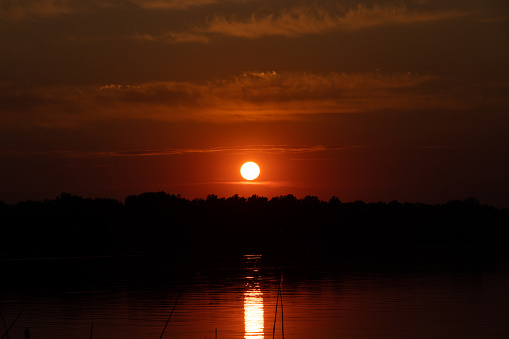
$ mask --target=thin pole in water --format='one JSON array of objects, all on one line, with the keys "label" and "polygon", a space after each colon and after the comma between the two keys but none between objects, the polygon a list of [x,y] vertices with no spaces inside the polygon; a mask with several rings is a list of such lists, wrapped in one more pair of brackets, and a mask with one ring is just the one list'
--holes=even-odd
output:
[{"label": "thin pole in water", "polygon": [[280,293],[281,311],[281,323],[282,335],[282,339],[284,339],[284,323],[283,306],[283,300],[282,289],[283,275],[281,272],[280,286],[279,291],[280,289]]},{"label": "thin pole in water", "polygon": [[[7,331],[7,326],[5,322],[5,320],[2,314],[0,312],[0,318],[1,316],[4,327],[5,331],[6,331]],[[9,339],[9,337],[7,333],[8,332],[6,332],[7,336],[7,339]]]},{"label": "thin pole in water", "polygon": [[175,301],[171,312],[164,327],[160,337],[160,339],[163,337],[165,330],[170,320],[176,306],[179,299],[181,292],[177,297],[176,301]]},{"label": "thin pole in water", "polygon": [[281,287],[282,275],[281,275],[279,283],[277,298],[276,303],[275,317],[273,327],[273,334],[272,338],[274,339],[275,337],[276,322],[277,318],[277,310],[279,302],[279,298],[281,293]]},{"label": "thin pole in water", "polygon": [[94,324],[92,321],[90,332],[90,339],[92,339],[93,329]]},{"label": "thin pole in water", "polygon": [[0,339],[4,339],[4,338],[9,335],[8,334],[9,330],[11,329],[14,324],[18,319],[22,312],[20,312],[11,324],[6,330],[2,337]]}]

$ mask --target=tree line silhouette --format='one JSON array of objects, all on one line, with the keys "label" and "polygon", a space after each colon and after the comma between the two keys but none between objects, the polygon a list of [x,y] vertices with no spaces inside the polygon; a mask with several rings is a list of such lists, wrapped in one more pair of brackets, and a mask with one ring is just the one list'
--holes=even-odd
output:
[{"label": "tree line silhouette", "polygon": [[290,194],[269,199],[261,196],[220,198],[212,194],[205,199],[188,200],[180,196],[163,192],[151,192],[126,197],[124,202],[111,199],[91,199],[64,193],[54,199],[42,201],[26,201],[11,205],[0,202],[0,218],[2,241],[0,255],[4,257],[139,254],[153,253],[173,255],[180,254],[240,254],[252,252],[265,253],[338,253],[352,249],[380,252],[406,248],[417,248],[434,245],[495,248],[505,248],[509,243],[509,209],[484,205],[474,198],[450,201],[444,204],[434,204],[389,202],[367,203],[360,201],[343,203],[337,196],[323,202],[313,195],[300,199]]}]

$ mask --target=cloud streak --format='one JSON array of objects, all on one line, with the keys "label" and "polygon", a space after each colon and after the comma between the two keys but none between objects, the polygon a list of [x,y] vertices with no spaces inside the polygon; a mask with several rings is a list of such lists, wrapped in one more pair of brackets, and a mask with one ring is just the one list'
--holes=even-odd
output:
[{"label": "cloud streak", "polygon": [[428,107],[427,99],[414,91],[420,86],[434,80],[434,77],[411,74],[349,73],[333,73],[326,75],[306,73],[247,72],[233,78],[199,83],[170,81],[166,82],[153,82],[135,85],[105,85],[101,87],[13,89],[6,86],[0,95],[0,120],[5,123],[17,121],[21,124],[60,124],[64,126],[86,121],[110,119],[143,119],[172,121],[187,120],[215,120],[223,118],[259,119],[264,117],[281,118],[285,115],[304,113],[346,113],[366,111],[387,108],[399,108],[417,104]]},{"label": "cloud streak", "polygon": [[217,0],[130,0],[131,3],[135,4],[141,8],[154,10],[167,9],[186,9],[191,7],[195,7],[217,3]]},{"label": "cloud streak", "polygon": [[[138,41],[169,43],[207,43],[219,36],[225,36],[254,39],[270,36],[298,37],[307,35],[328,33],[334,31],[355,31],[372,27],[391,25],[409,25],[419,23],[455,19],[472,13],[462,10],[442,10],[428,11],[415,9],[410,10],[404,5],[392,6],[388,5],[382,6],[377,5],[369,6],[361,4],[351,8],[345,8],[333,5],[316,4],[276,10],[263,14],[254,13],[247,17],[239,18],[234,15],[212,15],[201,24],[189,23],[181,29],[166,29],[159,33],[143,32],[136,34],[127,32],[118,39],[131,38]],[[10,0],[0,6],[0,17],[9,21],[20,21],[32,18],[51,18],[56,16],[83,13],[92,19],[95,14],[106,11],[126,12],[138,7],[139,12],[148,15],[163,11],[167,13],[178,10],[197,11],[201,7],[211,5],[211,13],[224,12],[225,2],[214,0],[137,0],[124,1],[116,0],[105,1],[93,0],[89,1],[69,0],[26,0],[14,1]],[[225,3],[253,2],[251,0],[230,0]],[[82,40],[102,39],[105,37],[81,37]]]},{"label": "cloud streak", "polygon": [[183,43],[195,42],[206,43],[210,42],[210,38],[204,34],[188,32],[172,32],[168,31],[157,35],[149,34],[135,34],[134,39],[138,41],[155,42],[159,42],[172,44]]},{"label": "cloud streak", "polygon": [[468,13],[456,10],[427,12],[408,11],[405,6],[377,6],[369,7],[361,4],[348,10],[332,9],[317,6],[311,7],[298,7],[263,16],[252,15],[249,19],[239,20],[233,16],[229,18],[217,16],[207,21],[207,26],[200,28],[196,26],[193,30],[204,33],[216,33],[231,36],[247,38],[259,38],[265,36],[277,36],[296,37],[311,34],[318,34],[338,30],[349,31],[385,25],[410,24],[458,18]]},{"label": "cloud streak", "polygon": [[51,17],[59,15],[72,13],[79,7],[77,2],[70,0],[20,0],[16,1],[8,0],[0,4],[0,18],[13,21],[18,21],[33,17]]},{"label": "cloud streak", "polygon": [[251,120],[298,119],[300,114],[333,113],[358,113],[384,111],[444,110],[501,107],[509,103],[504,91],[495,91],[490,87],[483,89],[478,87],[472,88],[432,76],[409,73],[331,73],[326,75],[313,73],[291,73],[281,74],[271,72],[247,72],[232,78],[198,83],[173,81],[144,83],[135,85],[119,85],[113,84],[96,87],[15,89],[5,85],[0,96],[0,121],[5,129],[15,125],[23,126],[72,127],[88,121],[138,119],[162,121],[216,121]]},{"label": "cloud streak", "polygon": [[[285,9],[266,14],[258,14],[254,13],[249,17],[241,19],[234,15],[229,16],[217,15],[208,18],[204,24],[189,24],[184,31],[166,31],[159,34],[136,34],[134,39],[154,42],[177,43],[199,42],[207,43],[213,40],[217,35],[251,39],[256,39],[268,36],[279,36],[295,38],[307,35],[320,34],[336,31],[350,32],[374,27],[392,25],[406,25],[454,19],[472,14],[463,10],[442,10],[428,11],[408,10],[405,5],[393,6],[381,6],[375,5],[371,7],[361,4],[349,9],[342,8],[338,6],[315,5],[311,6],[303,6]],[[178,2],[170,1],[154,1],[154,6],[173,6]]]},{"label": "cloud streak", "polygon": [[[101,0],[5,0],[0,3],[0,18],[12,21],[20,21],[33,18],[50,18],[56,16],[84,12],[98,12],[104,10],[117,10],[137,8],[149,11],[172,10],[187,10],[215,4],[219,4],[222,0],[109,0],[107,1]],[[230,0],[225,2],[247,2],[252,0]]]},{"label": "cloud streak", "polygon": [[227,147],[201,148],[175,148],[143,150],[102,151],[87,151],[83,152],[77,151],[57,151],[59,150],[30,152],[5,150],[0,151],[0,156],[15,156],[38,155],[49,155],[66,158],[98,158],[121,157],[135,157],[158,156],[169,156],[191,154],[223,153],[234,154],[256,153],[265,154],[297,154],[336,151],[343,151],[353,149],[364,148],[364,146],[323,145],[243,145],[245,146]]}]

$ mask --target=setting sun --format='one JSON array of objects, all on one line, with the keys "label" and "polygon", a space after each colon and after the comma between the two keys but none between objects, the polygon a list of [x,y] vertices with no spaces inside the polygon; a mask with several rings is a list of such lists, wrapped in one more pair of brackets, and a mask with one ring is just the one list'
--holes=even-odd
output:
[{"label": "setting sun", "polygon": [[242,177],[247,180],[252,180],[256,179],[259,175],[260,173],[260,169],[258,165],[256,163],[252,162],[247,162],[242,165],[242,166],[240,170]]}]

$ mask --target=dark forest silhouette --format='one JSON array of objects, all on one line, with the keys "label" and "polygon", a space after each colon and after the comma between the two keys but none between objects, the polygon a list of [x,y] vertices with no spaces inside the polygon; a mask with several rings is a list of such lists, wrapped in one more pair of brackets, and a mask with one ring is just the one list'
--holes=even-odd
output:
[{"label": "dark forest silhouette", "polygon": [[343,203],[336,196],[325,202],[312,195],[299,200],[292,195],[269,198],[254,195],[246,198],[237,195],[227,198],[210,195],[205,199],[188,200],[178,195],[155,192],[128,196],[124,203],[111,199],[90,199],[63,193],[55,199],[42,201],[27,201],[11,205],[0,202],[0,215],[2,242],[0,253],[3,257],[138,254],[154,253],[171,255],[180,254],[237,254],[250,252],[295,254],[302,253],[342,253],[351,249],[361,249],[378,253],[403,249],[422,248],[433,245],[504,249],[509,243],[509,210],[480,204],[477,199],[471,198],[433,205],[418,203],[381,202],[367,203],[360,201]]}]

